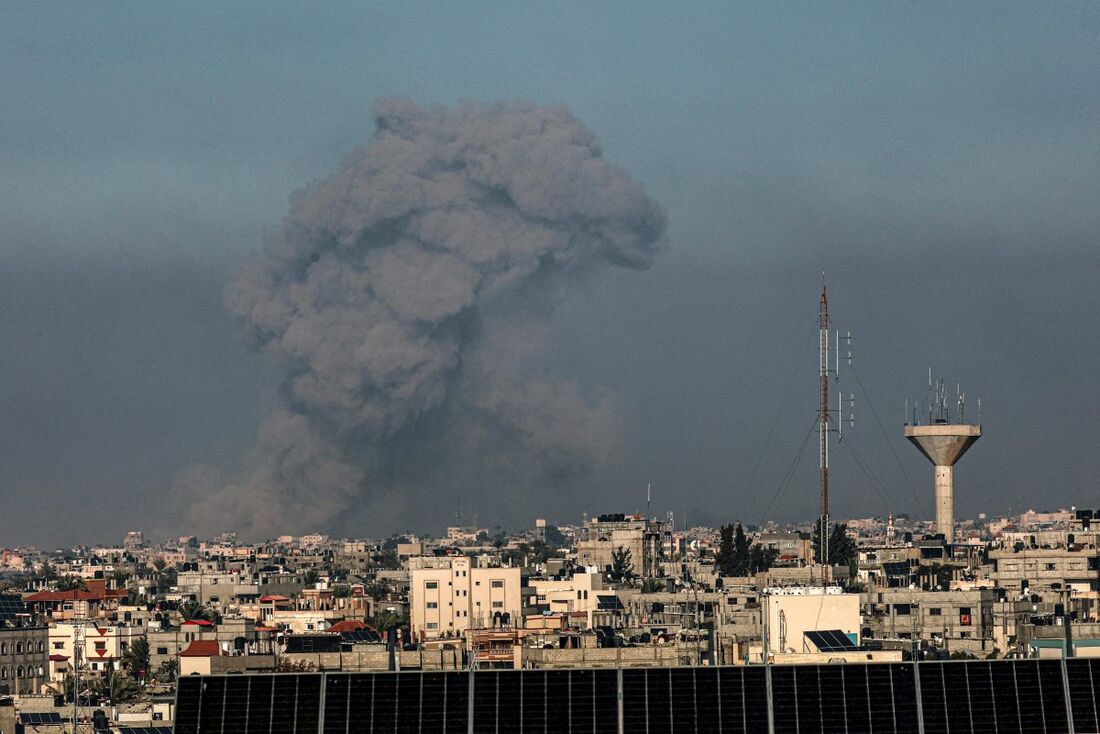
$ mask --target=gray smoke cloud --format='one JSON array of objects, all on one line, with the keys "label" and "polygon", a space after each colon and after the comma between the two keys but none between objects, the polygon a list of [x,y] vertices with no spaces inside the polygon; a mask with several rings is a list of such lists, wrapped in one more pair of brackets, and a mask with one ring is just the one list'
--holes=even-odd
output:
[{"label": "gray smoke cloud", "polygon": [[348,156],[339,172],[294,194],[282,227],[266,235],[262,254],[239,269],[226,288],[226,303],[249,343],[273,356],[285,371],[277,405],[266,418],[246,469],[231,475],[203,466],[181,478],[192,491],[191,520],[203,529],[235,528],[254,536],[301,529],[339,527],[352,510],[383,513],[419,492],[462,491],[465,485],[490,483],[518,503],[534,489],[562,488],[593,471],[613,451],[616,426],[613,394],[590,394],[566,377],[546,374],[539,366],[543,329],[565,284],[600,266],[648,267],[663,241],[666,223],[662,209],[629,177],[603,160],[599,141],[567,109],[520,103],[425,108],[403,99],[385,99],[374,106],[376,133],[367,145]]}]

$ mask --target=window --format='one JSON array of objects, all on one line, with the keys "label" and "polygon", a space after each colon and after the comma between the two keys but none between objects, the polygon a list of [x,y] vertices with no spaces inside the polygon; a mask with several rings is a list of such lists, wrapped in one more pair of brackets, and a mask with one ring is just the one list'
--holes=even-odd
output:
[{"label": "window", "polygon": [[438,603],[436,602],[428,602],[427,601],[426,608],[430,609],[434,609],[438,608]]},{"label": "window", "polygon": [[493,601],[492,603],[492,607],[495,608],[502,608],[503,606],[503,602],[501,601]]},{"label": "window", "polygon": [[24,669],[21,665],[17,669],[16,678],[23,678],[24,676]]},{"label": "window", "polygon": [[971,607],[959,607],[959,624],[962,626],[969,626],[972,624]]},{"label": "window", "polygon": [[5,667],[0,667],[0,679],[7,679],[8,677],[8,669]]},{"label": "window", "polygon": [[0,655],[6,655],[7,653],[7,644],[5,641],[4,643],[0,643]]},{"label": "window", "polygon": [[15,648],[15,653],[18,654],[22,654],[23,652],[23,644],[21,641],[16,643]]},{"label": "window", "polygon": [[941,608],[934,607],[929,609],[929,616],[941,616],[942,612]]},{"label": "window", "polygon": [[894,604],[893,606],[896,615],[909,615],[911,612],[911,604]]},{"label": "window", "polygon": [[38,641],[36,647],[38,653],[44,652],[44,642],[42,641]]},{"label": "window", "polygon": [[505,583],[501,580],[493,580],[491,583],[492,588],[503,588],[504,584]]},{"label": "window", "polygon": [[64,642],[54,642],[52,643],[53,649],[64,649]]},{"label": "window", "polygon": [[1045,570],[1050,571],[1052,571],[1056,570],[1056,564],[1054,563],[1046,563],[1045,566]]},{"label": "window", "polygon": [[168,653],[168,648],[164,646],[161,646],[156,648],[156,654],[161,655],[167,655]]},{"label": "window", "polygon": [[95,641],[95,651],[106,650],[106,642],[102,641]]},{"label": "window", "polygon": [[436,581],[429,581],[425,583],[425,588],[428,589],[437,589],[438,587],[438,582]]},{"label": "window", "polygon": [[430,622],[426,624],[426,628],[432,630],[438,629],[438,623],[434,622]]}]

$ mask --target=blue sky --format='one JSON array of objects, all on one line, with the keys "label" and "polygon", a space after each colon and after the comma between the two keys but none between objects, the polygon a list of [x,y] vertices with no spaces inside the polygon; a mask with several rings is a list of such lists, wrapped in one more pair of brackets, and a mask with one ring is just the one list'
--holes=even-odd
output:
[{"label": "blue sky", "polygon": [[[236,3],[5,4],[0,13],[0,286],[0,415],[0,461],[7,467],[0,494],[0,543],[111,537],[144,519],[140,504],[168,495],[179,472],[195,462],[231,463],[249,448],[276,383],[270,366],[242,346],[219,302],[225,275],[285,213],[288,194],[333,169],[373,132],[369,108],[380,96],[403,95],[425,104],[522,99],[567,106],[601,139],[606,157],[643,184],[670,214],[669,249],[648,273],[608,273],[570,294],[555,323],[560,369],[619,394],[625,428],[617,464],[597,478],[599,507],[550,502],[544,513],[565,522],[588,512],[624,509],[650,478],[700,521],[758,520],[798,444],[813,397],[813,356],[803,391],[788,402],[775,369],[800,355],[822,270],[828,270],[838,323],[856,333],[864,380],[888,430],[898,434],[903,398],[919,396],[927,364],[983,396],[990,430],[959,471],[959,514],[1090,500],[1098,462],[1084,437],[1098,393],[1092,382],[1100,220],[1100,86],[1100,8],[1090,3]],[[917,511],[888,446],[864,408],[860,448],[905,511]],[[841,463],[838,512],[896,509]],[[815,511],[812,458],[780,517],[807,517]],[[747,486],[767,424],[782,412],[767,481]],[[914,450],[896,440],[910,478],[930,508],[930,476]],[[87,498],[86,515],[61,519],[50,513],[62,498]],[[516,527],[532,518],[502,516],[493,520]]]}]

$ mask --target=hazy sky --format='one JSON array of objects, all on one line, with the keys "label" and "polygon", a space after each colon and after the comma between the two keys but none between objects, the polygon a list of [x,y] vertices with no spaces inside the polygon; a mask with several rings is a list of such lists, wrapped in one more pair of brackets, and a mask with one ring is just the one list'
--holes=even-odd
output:
[{"label": "hazy sky", "polygon": [[[834,446],[833,514],[931,513],[931,466],[900,437],[904,399],[923,398],[927,366],[982,400],[984,437],[956,469],[956,515],[1100,503],[1093,429],[1098,405],[1100,221],[1100,6],[1090,3],[686,3],[325,3],[185,3],[172,8],[138,3],[8,3],[0,7],[0,531],[0,546],[118,539],[127,528],[172,529],[176,477],[196,463],[232,467],[251,446],[278,387],[277,369],[243,344],[221,301],[228,272],[284,217],[289,193],[336,170],[343,156],[374,134],[370,108],[378,98],[401,94],[423,105],[511,99],[565,105],[601,140],[605,157],[643,185],[669,215],[668,246],[648,271],[607,270],[566,290],[548,327],[546,369],[613,397],[621,429],[609,463],[582,483],[490,509],[486,497],[526,489],[483,485],[462,492],[467,518],[518,529],[539,516],[570,523],[589,513],[638,510],[652,481],[655,509],[699,522],[805,519],[817,512],[816,457],[811,443],[775,510],[764,513],[815,417],[814,321],[823,269],[837,326],[852,331],[858,376],[842,374],[843,390],[856,393],[857,427],[844,437],[885,486],[880,490],[858,468],[846,446]],[[428,490],[340,530],[436,530],[453,514],[456,495]],[[889,447],[902,459],[915,499]]]}]

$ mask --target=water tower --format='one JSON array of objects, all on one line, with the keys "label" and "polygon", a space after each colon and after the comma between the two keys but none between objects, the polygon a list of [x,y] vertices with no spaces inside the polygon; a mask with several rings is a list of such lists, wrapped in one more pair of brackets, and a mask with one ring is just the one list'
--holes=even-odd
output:
[{"label": "water tower", "polygon": [[962,456],[982,435],[981,425],[964,423],[965,395],[958,389],[954,414],[949,410],[943,380],[938,380],[934,385],[929,370],[929,398],[927,402],[928,421],[922,425],[918,419],[918,410],[915,406],[909,423],[909,410],[906,406],[907,421],[903,433],[935,466],[935,477],[934,482],[936,531],[943,534],[947,543],[954,543],[953,480],[953,467]]}]

